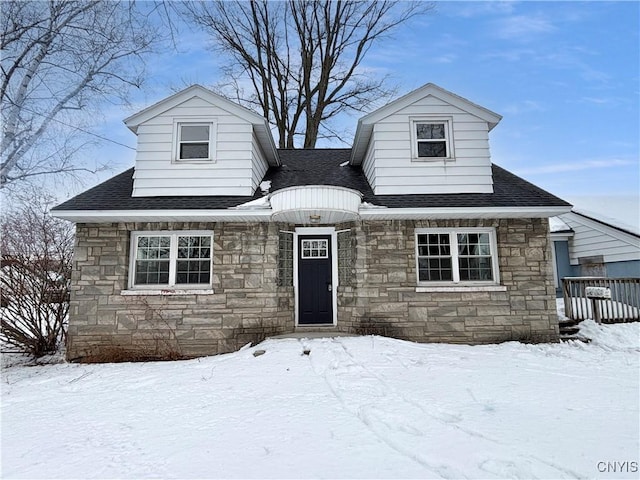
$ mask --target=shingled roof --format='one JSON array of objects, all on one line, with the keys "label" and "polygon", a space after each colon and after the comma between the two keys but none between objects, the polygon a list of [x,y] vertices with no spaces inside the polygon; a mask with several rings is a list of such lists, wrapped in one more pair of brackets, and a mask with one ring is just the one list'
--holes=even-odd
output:
[{"label": "shingled roof", "polygon": [[[348,165],[352,149],[282,149],[278,151],[282,166],[270,168],[263,179],[271,181],[271,192],[292,186],[309,185],[327,185],[344,187],[356,190],[363,194],[363,201],[376,205],[392,208],[486,207],[562,207],[570,204],[496,165],[492,165],[494,193],[432,194],[388,195],[375,195],[367,181],[361,168]],[[53,211],[108,210],[225,209],[242,204],[262,196],[259,190],[253,197],[239,196],[178,196],[156,197],[132,197],[134,168],[132,168],[55,207]]]}]

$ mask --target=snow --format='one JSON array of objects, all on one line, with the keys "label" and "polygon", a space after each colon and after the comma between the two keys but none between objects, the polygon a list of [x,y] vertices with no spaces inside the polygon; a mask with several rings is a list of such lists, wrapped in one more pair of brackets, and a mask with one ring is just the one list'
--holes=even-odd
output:
[{"label": "snow", "polygon": [[230,208],[237,209],[242,209],[265,208],[270,208],[270,203],[269,196],[264,196],[259,198]]},{"label": "snow", "polygon": [[269,191],[271,187],[272,182],[269,180],[264,180],[266,181],[262,181],[259,186],[263,194],[267,194]]},{"label": "snow", "polygon": [[[600,318],[604,320],[629,319],[636,319],[640,318],[640,311],[638,308],[626,303],[613,300],[595,300],[600,313]],[[572,310],[576,319],[583,318],[594,318],[592,311],[592,303],[591,299],[572,297],[571,300]]]},{"label": "snow", "polygon": [[558,217],[550,217],[549,220],[550,227],[550,231],[551,233],[571,231],[571,228],[563,221]]},{"label": "snow", "polygon": [[373,204],[369,202],[362,202],[361,207],[361,208],[366,209],[383,209],[388,208],[385,206],[381,206]]},{"label": "snow", "polygon": [[[2,370],[2,478],[551,478],[637,478],[637,472],[603,473],[599,462],[638,462],[639,445],[639,323],[599,325],[587,320],[580,331],[593,341],[530,345],[513,342],[480,346],[412,343],[375,336],[304,339],[272,339],[234,353],[188,361],[97,365],[61,364],[30,367],[18,364]],[[254,356],[255,350],[264,350],[264,355]]]}]

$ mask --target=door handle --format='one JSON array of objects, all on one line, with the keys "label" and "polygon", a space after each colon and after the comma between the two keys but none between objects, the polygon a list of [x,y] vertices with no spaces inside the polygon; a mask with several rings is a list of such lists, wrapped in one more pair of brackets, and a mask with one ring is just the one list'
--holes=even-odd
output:
[{"label": "door handle", "polygon": [[330,283],[326,284],[328,285],[328,291],[331,292],[332,290],[332,284]]}]

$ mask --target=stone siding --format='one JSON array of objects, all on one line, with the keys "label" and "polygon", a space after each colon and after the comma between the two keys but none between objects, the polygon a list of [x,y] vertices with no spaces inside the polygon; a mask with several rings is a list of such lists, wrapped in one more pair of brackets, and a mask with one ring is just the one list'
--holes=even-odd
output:
[{"label": "stone siding", "polygon": [[[295,331],[294,292],[286,268],[293,268],[290,261],[282,261],[279,256],[293,254],[280,231],[293,231],[295,226],[282,224],[214,223],[142,223],[78,224],[71,298],[69,336],[67,356],[72,360],[95,358],[109,359],[110,355],[138,353],[143,358],[172,358],[208,355],[233,351],[250,342],[256,343],[266,337]],[[380,334],[421,342],[485,343],[508,340],[557,341],[558,334],[547,219],[500,219],[496,220],[399,221],[365,221],[337,226],[337,230],[350,229],[350,233],[341,233],[335,254],[339,254],[338,325],[324,330],[363,334]],[[122,295],[127,290],[131,231],[214,230],[212,294],[184,295]],[[495,227],[497,233],[500,279],[506,291],[421,292],[416,291],[415,227]]]},{"label": "stone siding", "polygon": [[[85,224],[77,225],[67,356],[70,360],[92,358],[107,359],[111,357],[154,358],[172,358],[202,356],[233,351],[250,342],[258,342],[267,336],[293,332],[293,287],[277,287],[278,230],[283,225],[236,223],[186,223],[126,223],[91,225]],[[129,254],[131,232],[153,230],[213,230],[213,294],[183,295],[122,295],[128,286]]]},{"label": "stone siding", "polygon": [[[547,219],[500,219],[494,220],[385,221],[365,222],[354,226],[352,232],[356,246],[356,254],[352,269],[354,278],[351,286],[339,286],[339,304],[338,329],[342,331],[378,334],[420,342],[485,343],[511,340],[534,341],[558,341],[558,333],[548,225]],[[507,291],[478,291],[420,292],[416,290],[417,280],[415,253],[415,228],[495,227],[497,235],[500,281]]]}]

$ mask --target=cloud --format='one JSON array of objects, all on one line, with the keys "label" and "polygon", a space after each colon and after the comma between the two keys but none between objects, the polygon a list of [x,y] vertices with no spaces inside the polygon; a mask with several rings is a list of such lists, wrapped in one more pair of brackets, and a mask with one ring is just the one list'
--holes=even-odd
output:
[{"label": "cloud", "polygon": [[614,159],[605,159],[603,160],[597,160],[579,161],[546,165],[527,169],[516,170],[515,174],[522,175],[546,174],[578,171],[596,169],[627,166],[637,164],[638,160]]},{"label": "cloud", "polygon": [[539,15],[514,15],[496,20],[492,23],[494,30],[494,34],[500,38],[511,40],[528,41],[543,34],[551,32],[556,29],[549,19]]},{"label": "cloud", "polygon": [[514,10],[515,2],[511,1],[478,1],[474,2],[453,2],[447,5],[455,7],[447,11],[451,16],[459,16],[465,18],[487,15],[500,15],[511,14]]},{"label": "cloud", "polygon": [[546,110],[539,102],[532,100],[524,100],[524,101],[514,104],[509,105],[501,109],[504,113],[514,115],[530,112],[542,112]]},{"label": "cloud", "polygon": [[456,54],[448,53],[450,54],[445,54],[430,58],[430,61],[434,63],[441,63],[439,64],[447,63],[451,63],[455,61],[458,58]]}]

